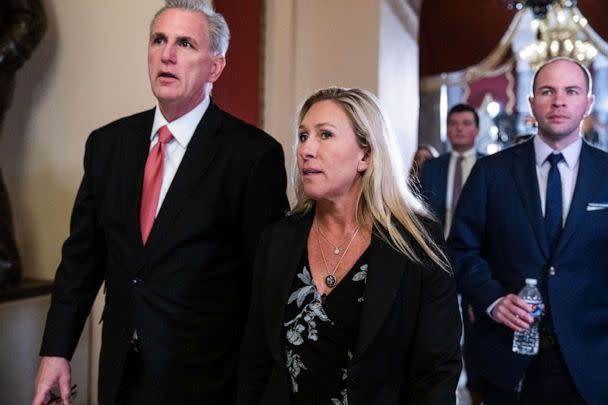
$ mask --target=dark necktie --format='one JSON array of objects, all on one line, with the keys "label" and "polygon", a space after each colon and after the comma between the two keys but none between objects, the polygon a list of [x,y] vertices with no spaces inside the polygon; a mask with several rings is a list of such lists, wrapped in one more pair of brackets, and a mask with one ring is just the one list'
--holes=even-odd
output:
[{"label": "dark necktie", "polygon": [[560,174],[558,168],[558,163],[564,159],[562,154],[555,154],[551,153],[546,159],[551,165],[548,176],[546,194],[545,217],[545,226],[550,252],[552,255],[562,230],[563,215],[562,200],[562,187]]},{"label": "dark necktie", "polygon": [[[546,159],[551,165],[548,176],[547,183],[545,207],[545,226],[550,255],[552,258],[562,230],[562,219],[563,215],[562,202],[562,190],[561,179],[558,167],[558,163],[563,160],[563,155],[551,153]],[[554,329],[550,305],[549,304],[548,278],[547,269],[542,273],[541,290],[543,297],[545,315],[542,317],[541,322],[542,333],[552,333]]]},{"label": "dark necktie", "polygon": [[145,167],[140,210],[140,221],[142,240],[143,244],[145,245],[153,225],[155,218],[158,205],[159,197],[163,174],[163,165],[165,157],[165,152],[166,144],[174,138],[166,125],[159,129],[158,135],[159,139],[155,146],[150,150]]},{"label": "dark necktie", "polygon": [[455,167],[454,172],[453,184],[452,197],[452,205],[451,207],[452,211],[452,215],[454,215],[455,209],[460,195],[462,190],[463,182],[463,170],[462,165],[464,158],[462,155],[457,155]]}]

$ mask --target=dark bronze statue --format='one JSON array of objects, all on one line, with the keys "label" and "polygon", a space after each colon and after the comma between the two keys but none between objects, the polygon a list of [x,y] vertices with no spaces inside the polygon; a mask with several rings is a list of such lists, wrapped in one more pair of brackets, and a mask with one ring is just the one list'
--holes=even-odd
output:
[{"label": "dark bronze statue", "polygon": [[[40,0],[1,0],[0,5],[0,134],[5,113],[10,104],[15,83],[15,73],[30,56],[33,50],[40,41],[46,29],[46,18]],[[8,195],[0,169],[0,287],[20,281],[22,277],[21,261],[15,241],[11,216],[11,210]]]}]

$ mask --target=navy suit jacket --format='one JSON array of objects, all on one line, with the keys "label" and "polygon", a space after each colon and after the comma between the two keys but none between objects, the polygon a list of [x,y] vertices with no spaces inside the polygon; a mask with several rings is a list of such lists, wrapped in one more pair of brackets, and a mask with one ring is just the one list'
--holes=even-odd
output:
[{"label": "navy suit jacket", "polygon": [[531,357],[514,354],[511,349],[514,332],[485,315],[486,308],[497,299],[509,293],[517,293],[523,287],[525,278],[535,278],[542,282],[542,273],[553,267],[548,276],[548,292],[555,331],[569,371],[580,393],[586,401],[592,404],[608,404],[608,386],[606,382],[606,369],[608,360],[608,209],[591,209],[590,203],[608,203],[608,183],[604,180],[608,169],[608,154],[583,143],[574,194],[566,222],[555,252],[551,258],[546,238],[535,166],[534,143],[530,141],[477,161],[466,183],[458,205],[449,240],[449,246],[459,288],[472,304],[480,321],[475,324],[482,338],[473,350],[479,365],[479,371],[487,380],[504,389],[513,389],[523,376]]},{"label": "navy suit jacket", "polygon": [[447,181],[449,165],[451,153],[445,153],[438,157],[427,161],[423,167],[420,176],[420,189],[430,207],[443,227],[445,223],[446,199]]},{"label": "navy suit jacket", "polygon": [[[438,157],[427,161],[423,167],[420,177],[420,189],[427,202],[443,227],[445,225],[446,201],[448,174],[451,153],[445,153]],[[483,154],[477,153],[477,159],[483,157]]]}]

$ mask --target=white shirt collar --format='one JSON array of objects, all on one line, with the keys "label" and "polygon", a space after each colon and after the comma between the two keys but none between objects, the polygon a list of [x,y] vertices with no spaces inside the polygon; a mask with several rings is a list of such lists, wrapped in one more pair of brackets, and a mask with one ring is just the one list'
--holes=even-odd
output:
[{"label": "white shirt collar", "polygon": [[474,147],[468,150],[463,153],[459,153],[453,150],[452,151],[451,153],[453,157],[456,157],[461,156],[466,159],[468,158],[472,158],[477,156],[476,148]]},{"label": "white shirt collar", "polygon": [[[572,170],[578,162],[582,147],[582,138],[580,135],[576,140],[561,151],[567,166]],[[536,135],[533,140],[535,153],[536,165],[540,168],[544,163],[548,155],[551,153],[557,153],[551,147],[544,142],[540,136]]]},{"label": "white shirt collar", "polygon": [[158,131],[162,126],[167,125],[175,140],[181,147],[186,148],[194,133],[198,125],[210,104],[210,98],[208,94],[206,97],[193,109],[184,115],[169,123],[163,115],[158,105],[156,106],[150,140],[152,141],[156,138]]}]

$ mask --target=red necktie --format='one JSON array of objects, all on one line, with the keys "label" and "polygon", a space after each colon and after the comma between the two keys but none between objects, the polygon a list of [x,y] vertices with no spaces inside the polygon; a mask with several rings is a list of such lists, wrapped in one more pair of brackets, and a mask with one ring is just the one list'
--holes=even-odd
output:
[{"label": "red necktie", "polygon": [[153,225],[155,218],[158,205],[159,197],[163,174],[163,165],[165,154],[166,144],[172,140],[173,136],[166,125],[159,129],[158,136],[158,141],[150,151],[146,162],[143,182],[141,203],[140,210],[140,225],[143,244],[145,245]]}]

